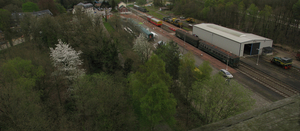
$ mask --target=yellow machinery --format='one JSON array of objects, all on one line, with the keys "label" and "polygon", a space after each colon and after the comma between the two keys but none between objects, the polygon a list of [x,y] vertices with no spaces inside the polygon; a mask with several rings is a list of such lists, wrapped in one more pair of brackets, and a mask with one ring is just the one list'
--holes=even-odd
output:
[{"label": "yellow machinery", "polygon": [[169,15],[168,17],[164,17],[163,20],[164,21],[168,22],[176,26],[181,27],[182,27],[183,24],[182,23],[179,19],[175,18],[171,18]]},{"label": "yellow machinery", "polygon": [[190,17],[186,19],[187,22],[194,23],[195,21],[195,19],[194,18],[190,18]]}]

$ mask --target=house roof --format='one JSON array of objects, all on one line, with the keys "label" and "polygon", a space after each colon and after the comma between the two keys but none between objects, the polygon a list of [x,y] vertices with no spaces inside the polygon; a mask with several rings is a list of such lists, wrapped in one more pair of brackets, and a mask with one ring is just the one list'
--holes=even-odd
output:
[{"label": "house roof", "polygon": [[16,18],[21,19],[22,19],[25,14],[32,14],[34,16],[38,16],[36,17],[47,15],[48,14],[52,16],[53,15],[51,11],[47,9],[48,10],[44,10],[35,12],[27,12],[23,13],[23,12],[14,13],[10,14],[13,16],[10,18],[14,19],[18,19]]},{"label": "house roof", "polygon": [[47,14],[52,15],[53,15],[51,11],[47,9],[47,10],[38,11],[36,12],[32,12],[32,15],[37,16],[42,16]]},{"label": "house roof", "polygon": [[119,9],[124,8],[128,8],[122,5],[119,7]]},{"label": "house roof", "polygon": [[96,3],[95,6],[100,7],[101,5],[101,3]]},{"label": "house roof", "polygon": [[24,15],[24,13],[22,12],[18,12],[16,13],[11,13],[12,16],[10,17],[13,19],[18,19],[16,18],[22,19]]},{"label": "house roof", "polygon": [[77,6],[83,6],[85,8],[90,8],[94,6],[90,3],[86,3],[86,4],[80,2],[80,3],[77,4]]},{"label": "house roof", "polygon": [[259,40],[272,40],[264,37],[249,33],[245,33],[241,32],[231,29],[214,24],[210,23],[203,23],[201,24],[194,25],[194,27],[202,29],[207,31],[221,36],[226,38],[230,39],[239,43],[250,42],[248,41]]}]

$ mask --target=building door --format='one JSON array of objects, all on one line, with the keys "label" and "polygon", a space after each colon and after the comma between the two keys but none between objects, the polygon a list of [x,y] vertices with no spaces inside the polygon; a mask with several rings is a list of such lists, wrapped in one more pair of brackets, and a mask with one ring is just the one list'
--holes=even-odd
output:
[{"label": "building door", "polygon": [[260,43],[253,43],[252,46],[250,55],[257,55],[259,50],[258,50],[260,46]]},{"label": "building door", "polygon": [[253,43],[249,44],[245,44],[244,47],[244,56],[247,55],[257,55],[258,54],[258,50],[256,49],[259,49],[260,45],[260,43]]}]

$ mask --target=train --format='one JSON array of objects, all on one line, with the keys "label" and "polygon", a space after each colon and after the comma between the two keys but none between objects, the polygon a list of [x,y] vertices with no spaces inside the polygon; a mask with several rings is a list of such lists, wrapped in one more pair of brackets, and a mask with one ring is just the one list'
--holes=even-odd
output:
[{"label": "train", "polygon": [[285,69],[290,69],[292,66],[292,59],[287,57],[281,57],[283,58],[279,57],[273,57],[273,60],[272,58],[271,63],[273,63],[282,67]]},{"label": "train", "polygon": [[199,38],[188,33],[179,29],[177,29],[175,33],[175,36],[181,39],[195,47],[203,51],[221,61],[227,64],[227,60],[228,61],[228,65],[232,67],[237,68],[240,60],[240,57],[222,49],[210,43],[200,39]]},{"label": "train", "polygon": [[178,27],[183,27],[183,24],[179,19],[170,17],[171,16],[166,16],[168,17],[164,17],[163,20],[164,21],[165,21],[174,25]]},{"label": "train", "polygon": [[163,24],[162,21],[151,16],[147,16],[147,20],[151,23],[159,27]]},{"label": "train", "polygon": [[129,23],[141,33],[144,34],[149,41],[152,40],[154,40],[153,34],[142,26],[133,20],[134,19],[129,18],[127,19]]},{"label": "train", "polygon": [[150,12],[145,8],[141,7],[137,5],[132,6],[135,7],[133,8],[142,12]]}]

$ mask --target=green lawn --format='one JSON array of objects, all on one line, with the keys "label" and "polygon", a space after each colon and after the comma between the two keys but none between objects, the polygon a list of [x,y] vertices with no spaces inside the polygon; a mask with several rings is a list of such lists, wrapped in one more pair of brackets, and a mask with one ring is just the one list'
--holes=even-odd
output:
[{"label": "green lawn", "polygon": [[191,29],[186,27],[183,27],[184,30],[191,31]]},{"label": "green lawn", "polygon": [[157,7],[146,7],[147,10],[149,10],[148,14],[160,19],[164,19],[162,18],[165,17],[165,16],[159,13],[156,12],[160,9]]},{"label": "green lawn", "polygon": [[105,22],[105,18],[101,19],[103,20],[103,23],[105,27],[109,33],[115,30],[114,29],[108,22]]}]

